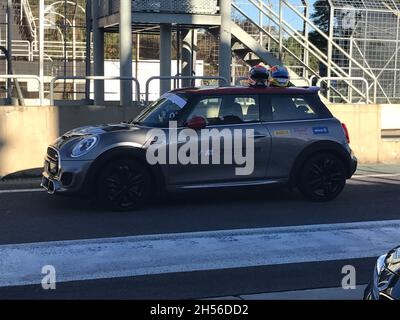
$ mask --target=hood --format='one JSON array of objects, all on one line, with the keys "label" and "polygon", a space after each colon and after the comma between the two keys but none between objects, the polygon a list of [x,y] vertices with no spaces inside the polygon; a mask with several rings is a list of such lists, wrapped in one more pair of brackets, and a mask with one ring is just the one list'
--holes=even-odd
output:
[{"label": "hood", "polygon": [[138,128],[134,126],[128,124],[122,123],[118,124],[107,124],[92,126],[87,126],[74,129],[69,131],[62,136],[65,137],[77,137],[89,135],[98,135],[103,134],[109,132],[121,131],[126,130],[137,130]]},{"label": "hood", "polygon": [[124,123],[120,123],[118,124],[106,124],[91,126],[87,126],[74,129],[67,132],[59,138],[57,140],[54,144],[55,147],[60,148],[66,143],[72,139],[73,139],[85,136],[94,135],[102,135],[108,133],[122,131],[137,131],[141,129],[136,126]]}]

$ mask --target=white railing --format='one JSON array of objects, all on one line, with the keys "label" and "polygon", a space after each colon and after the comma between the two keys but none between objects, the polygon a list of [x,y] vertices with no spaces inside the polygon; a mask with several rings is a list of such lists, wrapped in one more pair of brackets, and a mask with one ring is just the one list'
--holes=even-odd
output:
[{"label": "white railing", "polygon": [[[16,57],[23,57],[27,58],[30,62],[32,57],[31,52],[31,44],[29,41],[25,40],[15,40],[13,41],[12,42],[12,48],[13,56]],[[7,45],[6,40],[0,40],[0,46],[6,47]],[[4,54],[0,52],[0,56],[4,56]]]},{"label": "white railing", "polygon": [[[66,57],[68,59],[77,59],[84,60],[86,57],[86,42],[75,42],[75,45],[71,40],[65,43],[61,41],[45,41],[44,46],[44,51],[49,57],[53,59],[58,59],[56,58],[62,59]],[[38,48],[38,41],[34,41],[32,44],[32,53],[34,57],[39,57],[39,52],[34,48]]]},{"label": "white railing", "polygon": [[27,19],[28,23],[28,27],[31,34],[32,38],[36,40],[37,28],[35,20],[28,0],[21,0],[21,22],[24,14],[25,15]]},{"label": "white railing", "polygon": [[39,86],[39,96],[40,106],[43,106],[44,98],[44,84],[42,80],[40,77],[33,75],[0,75],[0,79],[4,79],[21,80],[35,80],[38,82]]},{"label": "white railing", "polygon": [[226,85],[229,85],[230,83],[226,78],[218,76],[154,76],[149,78],[146,82],[145,89],[145,102],[148,103],[149,101],[149,93],[150,83],[153,81],[158,80],[162,81],[169,80],[218,80],[222,82]]},{"label": "white railing", "polygon": [[[322,82],[326,82],[328,85],[328,90],[331,85],[332,80],[333,81],[345,81],[346,83],[354,81],[362,81],[365,85],[365,94],[361,95],[364,99],[366,104],[372,103],[372,102],[369,98],[369,83],[365,78],[361,77],[345,77],[347,78],[341,77],[323,77],[318,80],[317,85],[317,86],[321,86]],[[352,101],[351,95],[347,98],[343,95],[341,95],[341,99],[342,97],[346,102],[351,103]]]},{"label": "white railing", "polygon": [[140,102],[140,84],[137,78],[131,77],[127,77],[107,76],[59,76],[53,78],[50,83],[50,104],[54,106],[55,96],[55,85],[57,81],[64,80],[74,80],[72,81],[79,80],[99,81],[106,80],[112,80],[133,81],[135,84],[135,90],[136,100]]}]

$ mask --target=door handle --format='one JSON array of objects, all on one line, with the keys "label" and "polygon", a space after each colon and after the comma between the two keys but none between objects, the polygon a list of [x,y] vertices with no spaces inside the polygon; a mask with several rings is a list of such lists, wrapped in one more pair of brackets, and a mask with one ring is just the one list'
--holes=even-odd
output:
[{"label": "door handle", "polygon": [[256,140],[256,139],[260,139],[267,138],[267,136],[265,135],[260,134],[256,134],[250,137],[252,137],[252,138]]}]

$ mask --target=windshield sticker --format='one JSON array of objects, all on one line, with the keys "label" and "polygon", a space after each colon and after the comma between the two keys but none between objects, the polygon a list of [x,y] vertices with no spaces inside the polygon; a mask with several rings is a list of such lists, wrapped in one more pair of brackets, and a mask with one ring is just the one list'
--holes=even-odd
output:
[{"label": "windshield sticker", "polygon": [[274,130],[274,135],[277,136],[291,136],[291,131],[289,130],[276,130],[275,132]]},{"label": "windshield sticker", "polygon": [[316,135],[318,135],[329,134],[329,130],[328,127],[314,127],[313,129],[313,133]]},{"label": "windshield sticker", "polygon": [[177,95],[169,93],[162,96],[162,98],[164,98],[170,101],[175,104],[181,109],[187,104],[187,101]]}]

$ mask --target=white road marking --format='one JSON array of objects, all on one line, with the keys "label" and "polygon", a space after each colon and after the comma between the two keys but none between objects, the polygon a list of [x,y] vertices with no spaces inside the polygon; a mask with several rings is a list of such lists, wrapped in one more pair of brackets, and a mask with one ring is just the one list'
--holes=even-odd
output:
[{"label": "white road marking", "polygon": [[342,288],[331,288],[317,289],[296,291],[284,292],[268,293],[252,295],[243,295],[239,297],[243,300],[362,300],[364,296],[364,292],[368,286],[362,285],[353,290],[346,290]]},{"label": "white road marking", "polygon": [[142,236],[51,242],[0,246],[0,287],[39,284],[42,278],[41,271],[43,266],[52,265],[57,269],[57,282],[88,280],[184,272],[200,271],[322,261],[363,258],[378,256],[400,244],[400,220],[356,223],[252,229]]},{"label": "white road marking", "polygon": [[23,193],[40,192],[45,192],[45,190],[43,189],[15,189],[13,190],[0,190],[0,194],[10,194]]},{"label": "white road marking", "polygon": [[387,178],[396,177],[400,177],[400,173],[396,174],[379,174],[361,175],[354,175],[352,179],[356,179],[373,178]]}]

